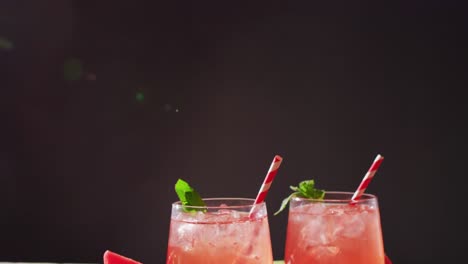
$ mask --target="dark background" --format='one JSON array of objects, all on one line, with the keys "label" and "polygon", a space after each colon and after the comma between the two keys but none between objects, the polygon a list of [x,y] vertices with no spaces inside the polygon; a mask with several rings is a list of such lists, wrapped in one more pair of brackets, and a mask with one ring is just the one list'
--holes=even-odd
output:
[{"label": "dark background", "polygon": [[178,200],[172,187],[179,176],[192,183],[203,196],[255,196],[274,155],[282,155],[284,160],[267,198],[275,259],[283,258],[287,214],[271,215],[289,193],[288,186],[312,177],[324,189],[354,191],[377,153],[386,158],[367,191],[379,197],[386,251],[395,263],[449,263],[463,256],[467,244],[456,237],[464,237],[466,218],[459,213],[464,207],[463,193],[465,129],[465,63],[467,59],[467,15],[460,1],[414,1],[377,3],[315,1],[275,4],[269,2],[231,3],[227,1],[42,1],[0,0],[0,261],[38,261],[101,262],[103,251],[109,249],[148,263],[165,263],[171,201]]}]

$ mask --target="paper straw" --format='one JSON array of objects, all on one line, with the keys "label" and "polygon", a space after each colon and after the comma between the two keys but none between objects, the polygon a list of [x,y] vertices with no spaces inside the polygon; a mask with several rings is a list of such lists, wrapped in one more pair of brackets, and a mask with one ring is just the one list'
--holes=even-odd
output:
[{"label": "paper straw", "polygon": [[255,210],[255,205],[262,203],[265,199],[269,190],[273,180],[277,173],[279,167],[282,161],[282,157],[278,155],[276,155],[273,160],[261,187],[256,198],[254,202],[254,205],[251,210],[249,214],[250,218],[253,214]]},{"label": "paper straw", "polygon": [[351,199],[353,203],[360,199],[360,198],[363,194],[377,171],[382,162],[384,158],[384,157],[379,154],[378,154],[362,180],[359,186],[353,195]]}]

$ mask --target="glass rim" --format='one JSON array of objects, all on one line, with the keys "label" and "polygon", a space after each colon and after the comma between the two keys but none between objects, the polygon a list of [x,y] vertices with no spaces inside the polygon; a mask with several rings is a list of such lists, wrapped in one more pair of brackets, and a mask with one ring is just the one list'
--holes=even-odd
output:
[{"label": "glass rim", "polygon": [[233,197],[216,197],[210,198],[212,197],[208,198],[202,198],[203,201],[248,201],[252,203],[241,205],[229,205],[225,206],[221,205],[213,206],[208,205],[206,206],[200,206],[182,205],[182,201],[177,201],[172,203],[172,207],[178,208],[185,207],[183,208],[200,209],[233,209],[250,208],[254,206],[260,206],[266,203],[264,201],[260,203],[254,205],[255,199],[251,198]]},{"label": "glass rim", "polygon": [[[354,192],[340,191],[325,191],[325,197],[322,199],[311,198],[307,198],[295,196],[292,197],[292,200],[301,201],[324,202],[337,203],[349,203],[352,201],[351,198],[354,194]],[[360,198],[360,199],[355,202],[359,203],[367,201],[373,201],[373,200],[377,201],[378,199],[376,195],[367,193],[363,193]],[[348,197],[349,196],[350,197],[346,199],[332,198],[326,198],[327,193],[328,194],[341,195]]]}]

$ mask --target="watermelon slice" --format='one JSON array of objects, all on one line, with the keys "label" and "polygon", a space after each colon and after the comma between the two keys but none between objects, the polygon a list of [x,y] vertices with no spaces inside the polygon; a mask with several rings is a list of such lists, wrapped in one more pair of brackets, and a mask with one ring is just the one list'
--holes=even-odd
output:
[{"label": "watermelon slice", "polygon": [[103,256],[104,264],[142,264],[142,263],[129,258],[118,254],[114,252],[107,250],[104,254]]}]

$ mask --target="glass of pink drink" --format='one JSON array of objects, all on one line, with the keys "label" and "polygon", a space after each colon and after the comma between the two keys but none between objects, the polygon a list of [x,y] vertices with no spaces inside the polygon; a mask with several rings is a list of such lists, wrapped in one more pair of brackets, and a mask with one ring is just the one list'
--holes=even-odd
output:
[{"label": "glass of pink drink", "polygon": [[350,204],[353,193],[341,192],[326,192],[323,200],[294,197],[290,202],[285,253],[285,264],[335,264],[339,263],[354,264],[384,264],[385,257],[377,197],[366,193],[355,203]]},{"label": "glass of pink drink", "polygon": [[[173,203],[172,210],[166,263],[189,264],[219,264],[224,263],[237,264],[248,264],[252,263],[271,264],[273,260],[267,212],[265,202],[255,205],[254,213],[249,218],[249,213],[254,205],[254,199],[234,198],[213,198],[204,200],[206,207],[183,206],[180,202]],[[189,212],[183,208],[200,209],[205,208],[207,212]]]}]

